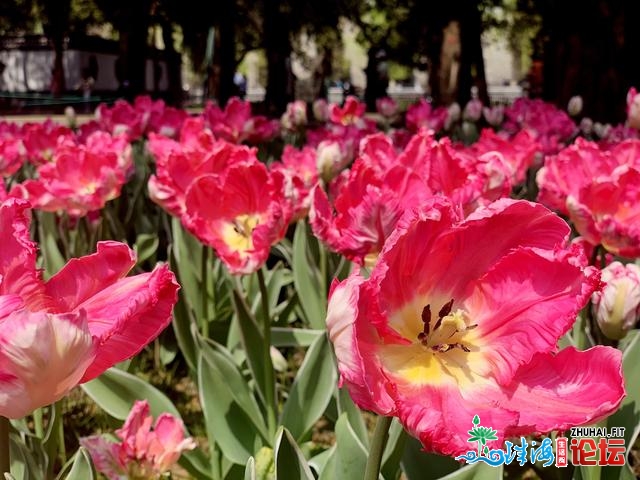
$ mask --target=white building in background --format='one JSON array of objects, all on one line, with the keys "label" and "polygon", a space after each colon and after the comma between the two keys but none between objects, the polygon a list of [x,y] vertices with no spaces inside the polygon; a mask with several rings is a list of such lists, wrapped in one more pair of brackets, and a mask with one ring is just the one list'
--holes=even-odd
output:
[{"label": "white building in background", "polygon": [[[54,54],[45,37],[33,36],[32,37],[6,38],[0,40],[0,61],[4,67],[0,76],[0,92],[17,93],[37,92],[42,93],[50,92]],[[119,88],[115,66],[118,55],[118,46],[116,42],[94,37],[86,37],[81,40],[69,42],[63,56],[66,90],[80,90],[82,70],[89,66],[91,57],[94,57],[98,67],[97,76],[94,80],[93,90],[103,92],[115,92]],[[165,91],[168,87],[166,64],[163,60],[156,61],[160,68],[154,69],[154,60],[148,59],[146,63],[146,88],[150,91],[155,90],[154,73],[160,75],[158,85],[160,91]]]}]

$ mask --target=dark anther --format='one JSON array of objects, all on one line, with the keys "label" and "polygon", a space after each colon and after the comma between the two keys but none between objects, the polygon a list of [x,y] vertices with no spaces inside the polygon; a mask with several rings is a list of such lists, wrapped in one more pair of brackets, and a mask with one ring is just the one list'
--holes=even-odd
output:
[{"label": "dark anther", "polygon": [[444,305],[443,306],[440,310],[438,314],[438,319],[434,327],[434,330],[437,330],[441,325],[442,321],[444,317],[450,314],[454,300],[452,299]]},{"label": "dark anther", "polygon": [[446,316],[450,314],[454,300],[452,299],[444,305],[443,306],[439,312],[437,316],[441,319]]}]

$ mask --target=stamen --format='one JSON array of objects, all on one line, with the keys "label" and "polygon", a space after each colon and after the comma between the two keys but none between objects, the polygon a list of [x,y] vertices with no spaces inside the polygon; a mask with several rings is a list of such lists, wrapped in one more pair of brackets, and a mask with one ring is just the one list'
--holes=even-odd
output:
[{"label": "stamen", "polygon": [[429,334],[430,330],[430,324],[432,315],[431,313],[430,304],[427,304],[423,309],[421,316],[422,322],[424,323],[423,332],[427,335]]},{"label": "stamen", "polygon": [[443,306],[439,312],[438,315],[439,318],[442,318],[450,314],[454,300],[455,299],[451,299],[450,301],[443,305]]}]

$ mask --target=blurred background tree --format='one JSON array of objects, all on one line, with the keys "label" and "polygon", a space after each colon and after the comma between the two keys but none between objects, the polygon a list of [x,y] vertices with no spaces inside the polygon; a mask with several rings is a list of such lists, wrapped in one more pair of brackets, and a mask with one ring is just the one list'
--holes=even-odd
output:
[{"label": "blurred background tree", "polygon": [[[357,40],[367,53],[365,102],[373,110],[376,98],[383,94],[390,76],[416,69],[429,72],[429,93],[435,104],[466,103],[473,85],[478,88],[480,99],[488,101],[482,46],[482,33],[490,29],[506,39],[533,96],[540,96],[563,107],[572,95],[583,95],[587,115],[610,121],[622,118],[622,98],[631,85],[640,85],[640,65],[633,60],[640,38],[635,22],[640,12],[640,2],[631,0],[451,0],[444,2],[425,2],[418,0],[311,0],[303,2],[292,0],[219,0],[212,9],[195,0],[4,0],[0,6],[0,35],[45,34],[55,54],[52,88],[58,92],[65,91],[62,52],[68,35],[94,32],[102,26],[101,33],[119,42],[118,76],[123,94],[131,97],[147,90],[145,59],[154,45],[164,45],[159,57],[166,61],[169,87],[165,97],[172,103],[180,103],[183,96],[182,73],[187,58],[192,71],[203,80],[205,97],[215,98],[222,105],[238,91],[233,78],[247,52],[260,48],[266,60],[267,70],[264,109],[274,115],[282,112],[294,95],[291,55],[303,58],[303,39],[313,39],[320,59],[311,64],[317,95],[326,96],[329,81],[343,75],[339,55],[341,19],[347,19],[359,29]],[[452,49],[451,37],[458,43]]]}]

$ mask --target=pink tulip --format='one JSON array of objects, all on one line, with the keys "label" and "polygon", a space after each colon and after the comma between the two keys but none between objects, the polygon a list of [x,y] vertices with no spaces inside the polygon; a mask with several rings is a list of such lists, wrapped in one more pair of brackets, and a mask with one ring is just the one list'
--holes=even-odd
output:
[{"label": "pink tulip", "polygon": [[263,116],[253,116],[251,112],[251,104],[236,97],[232,97],[228,102],[223,111],[216,105],[210,102],[208,102],[202,115],[209,127],[216,136],[233,143],[241,143],[245,142],[254,144],[269,140],[275,136],[279,130],[279,122],[276,120],[270,120]]},{"label": "pink tulip", "polygon": [[148,401],[136,401],[122,428],[115,432],[121,441],[117,442],[109,440],[102,436],[85,437],[80,439],[80,444],[88,450],[98,471],[106,476],[110,480],[120,480],[124,478],[146,479],[159,478],[170,471],[184,451],[195,449],[196,445],[191,437],[185,438],[183,421],[167,413],[160,414],[152,428],[153,421]]},{"label": "pink tulip", "polygon": [[408,432],[420,440],[426,450],[454,456],[469,451],[468,430],[476,414],[498,431],[498,440],[488,446],[499,448],[507,437],[567,430],[570,426],[593,424],[616,410],[625,394],[620,350],[599,346],[582,352],[572,348],[557,351],[558,339],[572,326],[580,309],[599,286],[599,273],[594,267],[581,267],[586,262],[580,249],[567,247],[570,228],[563,220],[540,205],[523,201],[501,200],[478,210],[462,221],[444,198],[435,198],[418,210],[408,212],[388,239],[368,279],[356,272],[332,286],[326,321],[342,380],[357,405],[381,415],[397,417]]},{"label": "pink tulip", "polygon": [[104,132],[94,132],[86,140],[86,144],[77,144],[73,141],[62,141],[57,145],[49,162],[38,166],[38,178],[17,185],[12,189],[11,195],[28,199],[34,208],[52,212],[65,211],[70,217],[81,217],[92,211],[102,209],[108,201],[118,197],[125,182],[133,167],[131,155],[131,147],[124,137],[112,137]]},{"label": "pink tulip", "polygon": [[0,256],[0,381],[0,416],[19,418],[38,408],[52,403],[62,398],[76,385],[93,379],[112,366],[137,354],[170,323],[179,285],[166,265],[158,266],[152,272],[126,277],[136,262],[134,252],[124,244],[116,242],[99,242],[96,253],[69,261],[59,272],[45,282],[36,266],[36,246],[29,238],[29,213],[27,201],[10,199],[0,205],[0,242],[3,246]]},{"label": "pink tulip", "polygon": [[280,172],[269,173],[264,164],[255,161],[233,165],[227,169],[224,176],[216,175],[202,175],[193,181],[186,192],[183,222],[187,227],[201,242],[214,248],[231,273],[238,274],[248,274],[256,271],[267,261],[271,246],[283,238],[292,214],[290,204],[284,199],[283,176]]}]

